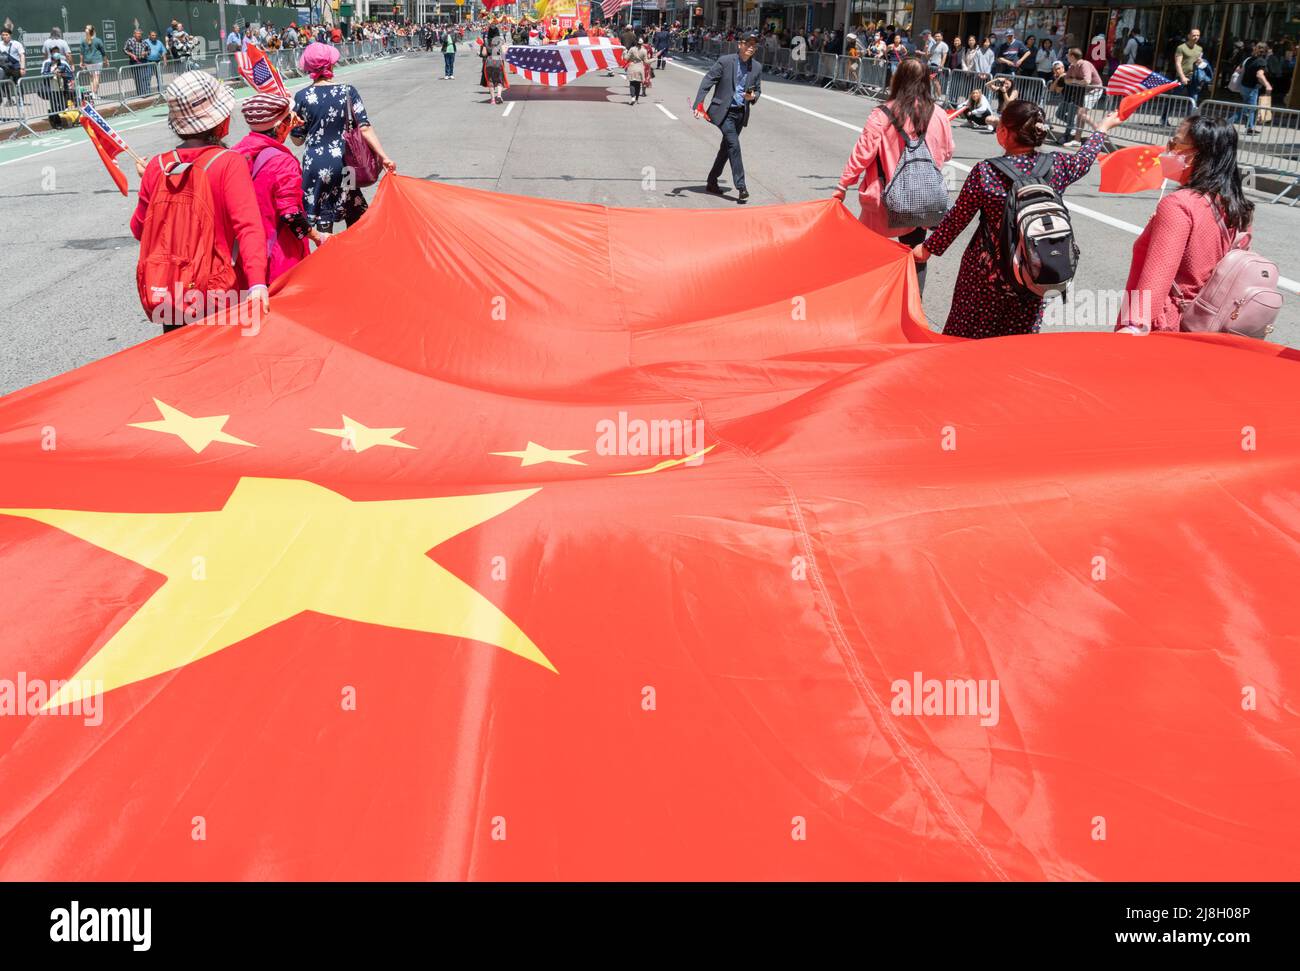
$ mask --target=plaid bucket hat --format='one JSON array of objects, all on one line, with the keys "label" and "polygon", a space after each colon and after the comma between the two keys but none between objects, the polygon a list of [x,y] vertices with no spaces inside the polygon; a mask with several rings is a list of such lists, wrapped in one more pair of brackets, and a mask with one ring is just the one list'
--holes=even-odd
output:
[{"label": "plaid bucket hat", "polygon": [[201,71],[191,71],[182,74],[167,86],[164,95],[168,108],[168,124],[176,134],[185,137],[200,134],[215,127],[232,115],[236,105],[235,98],[227,88],[213,77]]}]

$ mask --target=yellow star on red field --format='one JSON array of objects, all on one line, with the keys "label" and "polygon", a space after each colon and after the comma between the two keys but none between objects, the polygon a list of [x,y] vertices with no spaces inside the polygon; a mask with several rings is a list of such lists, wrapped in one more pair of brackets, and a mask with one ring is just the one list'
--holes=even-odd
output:
[{"label": "yellow star on red field", "polygon": [[227,433],[222,429],[231,416],[225,415],[202,417],[191,416],[155,398],[154,403],[163,417],[159,420],[135,423],[129,423],[130,427],[176,435],[196,453],[200,453],[213,441],[249,447],[256,447],[253,443],[245,441]]},{"label": "yellow star on red field", "polygon": [[529,440],[524,450],[495,452],[490,454],[498,456],[517,458],[521,459],[521,468],[549,462],[558,464],[581,465],[587,464],[573,457],[585,453],[589,450],[564,450],[547,448]]},{"label": "yellow star on red field", "polygon": [[[447,540],[500,515],[537,493],[536,489],[430,498],[355,501],[307,480],[241,477],[221,510],[216,511],[131,513],[54,509],[0,509],[0,514],[42,522],[164,575],[165,581],[97,650],[46,706],[55,707],[81,699],[97,681],[105,692],[193,663],[306,611],[362,623],[470,639],[504,649],[555,672],[553,665],[520,628],[486,597],[434,560],[428,552]],[[196,576],[194,562],[201,558],[204,570]]]},{"label": "yellow star on red field", "polygon": [[383,446],[415,450],[416,446],[397,440],[395,436],[404,431],[404,427],[378,428],[371,428],[342,414],[342,427],[338,429],[313,428],[312,431],[344,439],[346,449],[361,452],[376,446]]}]

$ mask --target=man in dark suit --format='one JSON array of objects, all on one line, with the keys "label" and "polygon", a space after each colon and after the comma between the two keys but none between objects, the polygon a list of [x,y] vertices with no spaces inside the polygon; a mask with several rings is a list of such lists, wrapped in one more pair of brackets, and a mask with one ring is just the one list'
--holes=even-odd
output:
[{"label": "man in dark suit", "polygon": [[[738,43],[738,54],[725,54],[713,65],[700,84],[693,105],[696,117],[709,120],[721,130],[722,140],[707,181],[707,192],[721,195],[723,191],[716,182],[729,159],[733,179],[741,204],[748,199],[740,142],[740,132],[748,123],[751,106],[761,94],[760,80],[762,65],[752,59],[759,42],[758,32],[750,31],[742,35]],[[710,87],[715,90],[706,108],[705,97]]]}]

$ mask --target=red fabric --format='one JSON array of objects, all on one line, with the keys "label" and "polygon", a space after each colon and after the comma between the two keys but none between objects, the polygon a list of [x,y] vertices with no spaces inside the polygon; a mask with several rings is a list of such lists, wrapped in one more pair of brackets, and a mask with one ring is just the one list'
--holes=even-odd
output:
[{"label": "red fabric", "polygon": [[[160,635],[146,644],[182,655],[174,668],[107,692],[99,727],[54,714],[0,716],[0,879],[1290,879],[1300,868],[1294,809],[1300,802],[1300,604],[1294,596],[1300,460],[1295,361],[1257,341],[1080,333],[942,343],[922,327],[911,258],[830,200],[736,211],[621,209],[528,199],[389,175],[363,219],[286,275],[256,338],[229,327],[187,327],[0,400],[0,673],[69,679],[171,583],[186,597],[241,582],[264,598],[276,565],[308,539],[349,538],[280,582],[282,604],[378,555],[387,593],[358,606],[443,610],[441,599],[404,586],[425,558],[469,586],[543,650],[554,669],[474,638],[344,618],[329,600],[192,661],[196,643]],[[505,512],[446,540],[395,522],[365,533],[346,528],[356,504],[497,494],[528,492]],[[625,412],[637,419],[704,421],[703,461],[638,475],[663,457],[599,452],[594,427]],[[53,509],[137,514],[148,551],[182,558],[177,581],[34,516]],[[923,677],[999,681],[1000,718],[895,713],[896,686]],[[329,490],[337,500],[312,533],[279,534],[305,510],[289,498],[249,521],[231,514],[232,497],[256,485]],[[197,454],[175,435],[131,426],[160,419],[155,398],[191,416],[228,416],[223,432],[257,447],[214,441]],[[244,537],[235,560],[209,550],[203,581],[190,574],[196,544],[166,538],[207,510]],[[335,435],[344,414],[414,446],[347,449]],[[577,465],[500,456],[531,443],[585,451]],[[1261,451],[1242,451],[1237,429],[1255,427]],[[630,267],[654,267],[654,299],[647,292]],[[537,286],[539,278],[600,283],[580,289]]]},{"label": "red fabric", "polygon": [[1101,167],[1100,192],[1115,194],[1126,194],[1160,188],[1164,180],[1164,173],[1159,158],[1163,149],[1153,146],[1134,146],[1098,156],[1098,163]]},{"label": "red fabric", "polygon": [[1178,82],[1170,82],[1154,88],[1138,92],[1125,96],[1121,101],[1118,109],[1118,115],[1121,120],[1127,119],[1143,104],[1162,94],[1166,93],[1180,86]]},{"label": "red fabric", "polygon": [[[884,186],[892,176],[902,153],[903,141],[882,110],[872,110],[842,172],[838,186],[846,191],[859,184],[860,219],[868,228],[884,236],[900,236],[912,231],[911,227],[891,228],[881,200]],[[937,106],[931,115],[925,138],[926,144],[937,165],[941,167],[952,158],[954,150],[950,119],[945,111]],[[882,183],[876,164],[877,156],[883,164],[884,178]],[[909,123],[904,124],[910,139],[917,135]]]},{"label": "red fabric", "polygon": [[112,142],[101,139],[98,129],[83,115],[79,120],[106,169],[119,190],[124,196],[128,195],[128,186],[126,176],[116,164],[113,159],[121,152],[120,148]]},{"label": "red fabric", "polygon": [[1130,300],[1128,312],[1120,317],[1117,326],[1133,325],[1142,330],[1178,331],[1182,316],[1172,295],[1172,286],[1177,283],[1185,300],[1193,300],[1229,248],[1229,239],[1204,196],[1187,188],[1165,195],[1157,206],[1154,214],[1134,244],[1130,271],[1125,289],[1127,293],[1149,294],[1151,299]]},{"label": "red fabric", "polygon": [[240,141],[233,149],[254,163],[263,150],[273,152],[252,178],[268,255],[267,282],[272,282],[303,259],[308,253],[308,242],[297,237],[280,217],[303,212],[301,163],[287,146],[264,134],[253,132]]},{"label": "red fabric", "polygon": [[[247,164],[238,152],[228,151],[212,163],[207,172],[214,199],[216,218],[216,244],[218,251],[227,262],[231,262],[237,240],[239,253],[238,275],[251,286],[267,284],[266,240],[262,227],[262,221]],[[141,181],[137,206],[130,221],[131,232],[136,239],[140,238],[148,203],[161,175],[161,164],[173,156],[168,152],[149,160]],[[181,159],[188,162],[210,150],[209,146],[180,148],[178,152]]]}]

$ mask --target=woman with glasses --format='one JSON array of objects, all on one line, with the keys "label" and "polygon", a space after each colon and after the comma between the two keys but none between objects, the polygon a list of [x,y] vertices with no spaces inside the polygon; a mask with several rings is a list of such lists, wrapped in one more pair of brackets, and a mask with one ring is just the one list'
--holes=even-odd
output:
[{"label": "woman with glasses", "polygon": [[1255,205],[1244,195],[1236,157],[1238,137],[1235,126],[1224,120],[1194,114],[1183,121],[1169,142],[1166,154],[1181,174],[1174,178],[1184,187],[1163,196],[1148,224],[1134,244],[1132,262],[1125,290],[1127,296],[1115,329],[1132,334],[1179,330],[1184,304],[1193,301],[1231,246],[1249,237]]}]

